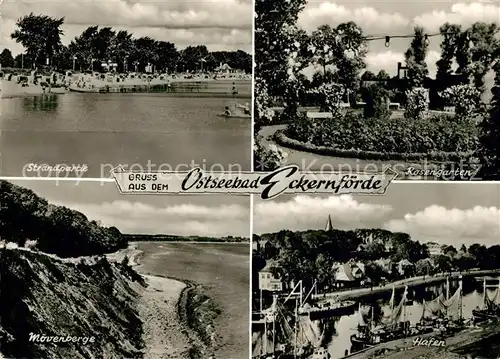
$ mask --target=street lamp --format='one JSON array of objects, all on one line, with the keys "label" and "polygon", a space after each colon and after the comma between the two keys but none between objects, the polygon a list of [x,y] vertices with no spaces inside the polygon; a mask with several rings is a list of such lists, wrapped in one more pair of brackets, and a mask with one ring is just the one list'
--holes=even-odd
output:
[{"label": "street lamp", "polygon": [[73,72],[75,72],[76,61],[77,57],[75,54],[73,57],[73,64],[72,69],[73,67]]}]

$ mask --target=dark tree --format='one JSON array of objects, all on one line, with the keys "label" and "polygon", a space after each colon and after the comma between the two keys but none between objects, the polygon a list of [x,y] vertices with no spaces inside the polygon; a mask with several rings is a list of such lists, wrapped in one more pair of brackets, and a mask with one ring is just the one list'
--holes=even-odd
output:
[{"label": "dark tree", "polygon": [[53,18],[46,15],[35,15],[32,13],[17,20],[16,25],[18,28],[11,34],[11,38],[22,44],[29,56],[34,59],[35,65],[45,65],[47,60],[51,63],[54,56],[58,54],[62,47],[61,38],[63,32],[60,28],[64,22],[64,18]]},{"label": "dark tree", "polygon": [[408,49],[405,54],[406,65],[409,71],[407,71],[410,88],[419,87],[423,85],[425,79],[428,74],[428,70],[426,62],[426,58],[428,49],[428,45],[425,39],[424,29],[418,26],[414,28],[414,37]]},{"label": "dark tree", "polygon": [[496,180],[500,179],[500,100],[500,61],[497,61],[494,67],[495,73],[495,80],[494,85],[491,90],[493,96],[491,102],[491,107],[488,114],[481,123],[480,130],[480,142],[481,146],[480,155],[482,167],[481,170],[481,174],[484,179]]},{"label": "dark tree", "polygon": [[0,65],[3,67],[13,67],[14,65],[14,59],[10,50],[8,49],[4,49],[0,54]]}]

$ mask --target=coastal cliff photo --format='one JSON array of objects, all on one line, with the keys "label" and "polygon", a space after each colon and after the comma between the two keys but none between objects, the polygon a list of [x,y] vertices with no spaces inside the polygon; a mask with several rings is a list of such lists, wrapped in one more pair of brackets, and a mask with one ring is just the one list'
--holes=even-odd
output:
[{"label": "coastal cliff photo", "polygon": [[400,183],[391,185],[385,196],[296,196],[284,195],[273,201],[258,201],[254,204],[252,276],[252,358],[343,359],[390,359],[497,359],[500,352],[500,247],[499,242],[500,186],[495,184],[421,183]]},{"label": "coastal cliff photo", "polygon": [[215,166],[237,170],[250,170],[251,125],[250,113],[252,70],[252,1],[151,2],[118,0],[99,2],[50,2],[36,1],[4,1],[1,5],[2,13],[0,43],[0,91],[2,114],[0,122],[2,162],[0,176],[61,177],[110,177],[110,171],[117,166],[139,170],[183,170],[198,166],[209,169]]},{"label": "coastal cliff photo", "polygon": [[52,359],[133,358],[157,359],[166,358],[192,359],[223,358],[247,359],[249,354],[249,272],[250,268],[249,217],[249,199],[245,197],[217,196],[200,197],[158,196],[135,196],[131,199],[119,196],[113,183],[89,183],[42,181],[23,181],[9,182],[1,180],[0,189],[0,358],[48,358]]},{"label": "coastal cliff photo", "polygon": [[399,173],[399,179],[420,180],[500,180],[498,124],[500,116],[500,6],[498,1],[429,1],[423,2],[363,0],[359,1],[257,0],[255,4],[255,133],[254,167],[262,172],[288,163],[312,170],[338,170],[354,172],[382,172],[389,167]]}]

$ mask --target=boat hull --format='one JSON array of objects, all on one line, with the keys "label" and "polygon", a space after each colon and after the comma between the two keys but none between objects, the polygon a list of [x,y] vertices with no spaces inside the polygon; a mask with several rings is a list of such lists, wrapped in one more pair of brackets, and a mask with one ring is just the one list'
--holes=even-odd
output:
[{"label": "boat hull", "polygon": [[491,319],[498,319],[500,316],[498,312],[494,312],[485,310],[472,310],[472,312],[474,320],[479,321],[483,321]]},{"label": "boat hull", "polygon": [[330,317],[337,317],[354,314],[356,306],[356,303],[353,301],[349,301],[347,302],[343,302],[343,305],[338,307],[324,308],[312,308],[304,310],[300,315],[309,316],[313,320],[325,318]]}]

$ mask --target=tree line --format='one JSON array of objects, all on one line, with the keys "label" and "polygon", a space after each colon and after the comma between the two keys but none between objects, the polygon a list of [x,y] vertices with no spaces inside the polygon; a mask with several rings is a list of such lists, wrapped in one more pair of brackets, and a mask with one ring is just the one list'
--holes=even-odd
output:
[{"label": "tree line", "polygon": [[179,242],[227,242],[232,243],[249,242],[249,238],[231,236],[223,237],[216,237],[194,236],[163,235],[134,234],[124,234],[125,238],[130,242],[146,241]]},{"label": "tree line", "polygon": [[[365,58],[369,39],[357,23],[350,21],[336,26],[322,25],[310,34],[297,25],[298,16],[307,2],[306,0],[278,1],[274,2],[260,0],[256,1],[256,36],[255,41],[256,77],[263,82],[271,96],[297,96],[298,92],[289,87],[299,85],[306,80],[301,71],[311,65],[315,65],[317,69],[313,83],[317,87],[324,83],[334,82],[354,91],[359,90],[361,72],[366,66]],[[484,90],[484,78],[488,71],[500,65],[496,60],[500,52],[500,43],[497,36],[500,30],[497,24],[477,22],[469,27],[447,23],[443,24],[440,29],[441,41],[441,57],[437,62],[436,81],[443,89],[458,83],[474,85],[478,89]],[[421,26],[415,26],[411,42],[405,54],[405,80],[400,83],[404,90],[423,86],[429,72],[426,60],[431,39]],[[378,79],[389,80],[390,76],[384,71]],[[366,78],[374,81],[377,77],[368,72]],[[458,67],[453,71],[454,61]],[[390,46],[390,36],[386,40]]]},{"label": "tree line", "polygon": [[[352,260],[365,263],[366,276],[374,283],[380,282],[383,278],[395,280],[405,277],[449,272],[454,270],[465,271],[475,268],[482,269],[500,269],[500,245],[495,245],[488,248],[480,244],[473,244],[467,248],[464,244],[459,248],[449,245],[441,246],[439,254],[431,255],[427,244],[412,240],[410,234],[386,231],[382,229],[359,229],[346,231],[340,230],[325,231],[321,230],[295,231],[283,230],[279,232],[260,236],[254,235],[253,240],[262,244],[258,250],[254,251],[253,262],[254,278],[258,278],[258,271],[262,269],[267,261],[271,260],[275,263],[272,270],[287,283],[303,280],[309,287],[315,280],[322,288],[334,286],[334,266]],[[402,274],[396,270],[398,263],[405,259],[414,264]],[[379,264],[377,260],[386,260],[391,268],[385,268]]]},{"label": "tree line", "polygon": [[35,243],[35,248],[41,251],[57,255],[61,257],[75,257],[102,254],[116,251],[127,246],[127,240],[116,227],[106,227],[95,221],[89,221],[84,214],[66,207],[51,204],[28,189],[13,184],[4,180],[0,180],[0,240],[16,243],[20,246]]},{"label": "tree line", "polygon": [[243,51],[209,51],[205,45],[189,46],[184,49],[180,50],[172,42],[156,40],[150,37],[144,37],[134,38],[132,34],[125,30],[116,31],[111,27],[90,26],[70,42],[67,46],[62,43],[61,37],[64,33],[61,27],[64,23],[64,18],[55,18],[45,15],[36,15],[32,13],[19,19],[16,23],[17,29],[11,34],[11,38],[24,47],[25,52],[14,57],[9,49],[4,49],[0,55],[0,63],[3,67],[28,68],[42,68],[47,67],[60,70],[103,70],[102,63],[116,63],[118,72],[135,71],[143,72],[149,64],[156,70],[163,72],[210,71],[215,69],[222,63],[227,63],[231,68],[240,70],[250,73],[252,69],[252,60],[251,55]]}]

